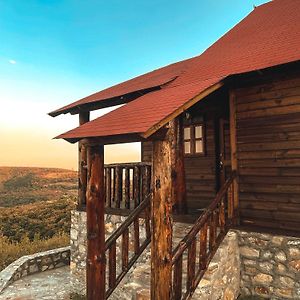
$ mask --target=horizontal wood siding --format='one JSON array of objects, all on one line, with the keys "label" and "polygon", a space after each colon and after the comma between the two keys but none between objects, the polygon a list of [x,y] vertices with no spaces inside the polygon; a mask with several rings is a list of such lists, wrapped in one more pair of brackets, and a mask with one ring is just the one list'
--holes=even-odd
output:
[{"label": "horizontal wood siding", "polygon": [[300,76],[294,74],[289,76],[285,74],[283,79],[277,74],[275,78],[235,90],[237,106],[237,138],[238,160],[240,179],[240,216],[242,225],[252,225],[287,230],[300,231]]},{"label": "horizontal wood siding", "polygon": [[215,148],[214,125],[214,120],[213,116],[207,116],[205,123],[205,155],[186,156],[185,159],[186,184],[187,198],[187,202],[188,210],[191,211],[201,208],[206,208],[214,198],[216,194],[215,163]]},{"label": "horizontal wood siding", "polygon": [[[214,121],[213,117],[209,117],[205,124],[206,148],[206,155],[185,156],[186,185],[187,193],[187,202],[188,210],[192,211],[196,209],[207,207],[214,198],[216,194],[215,187],[216,187],[215,174],[215,152],[214,129]],[[152,142],[143,142],[141,147],[142,151],[142,162],[152,162]]]},{"label": "horizontal wood siding", "polygon": [[150,141],[148,142],[142,142],[141,145],[141,158],[142,162],[148,162],[152,163],[152,142]]},{"label": "horizontal wood siding", "polygon": [[[196,213],[196,210],[206,208],[216,196],[217,183],[216,176],[216,138],[215,134],[218,123],[218,118],[221,117],[228,118],[228,91],[223,89],[212,94],[189,109],[190,115],[194,117],[200,116],[204,121],[205,151],[205,155],[193,155],[185,156],[186,189],[187,197],[187,208],[190,213]],[[143,142],[141,148],[142,155],[141,156],[143,162],[152,162],[152,142]],[[225,158],[229,164],[225,166],[227,170],[230,166],[230,152],[229,125],[225,124]]]}]

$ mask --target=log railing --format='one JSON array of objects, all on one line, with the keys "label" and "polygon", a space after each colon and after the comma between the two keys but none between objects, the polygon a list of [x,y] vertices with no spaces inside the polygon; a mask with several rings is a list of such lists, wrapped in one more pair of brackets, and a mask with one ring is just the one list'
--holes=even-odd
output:
[{"label": "log railing", "polygon": [[109,297],[116,287],[148,245],[151,239],[150,224],[150,207],[151,195],[149,194],[131,213],[127,218],[105,242],[105,251],[106,261],[108,261],[108,268],[103,276],[105,276],[106,288],[106,299]]},{"label": "log railing", "polygon": [[194,292],[207,269],[208,265],[222,241],[226,235],[235,218],[234,205],[234,185],[233,183],[236,176],[234,171],[227,180],[205,212],[201,215],[188,233],[173,251],[172,260],[173,273],[172,284],[172,299],[176,300],[183,299],[189,299]]},{"label": "log railing", "polygon": [[127,210],[132,210],[137,207],[144,198],[149,194],[151,186],[151,164],[147,163],[121,163],[119,164],[111,164],[105,165],[105,190],[106,208],[118,210],[118,209]]}]

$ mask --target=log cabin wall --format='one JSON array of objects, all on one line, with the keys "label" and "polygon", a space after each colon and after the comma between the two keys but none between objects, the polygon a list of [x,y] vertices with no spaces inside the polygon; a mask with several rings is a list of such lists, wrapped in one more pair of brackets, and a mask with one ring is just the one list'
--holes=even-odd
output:
[{"label": "log cabin wall", "polygon": [[141,142],[141,161],[144,162],[148,162],[152,163],[152,142],[150,141],[148,142]]},{"label": "log cabin wall", "polygon": [[268,228],[297,231],[300,233],[300,74],[285,68],[284,72],[268,74],[264,76],[260,75],[259,79],[246,83],[246,86],[234,89],[237,115],[237,141],[238,163],[240,178],[240,188],[239,192],[241,225],[251,225]]},{"label": "log cabin wall", "polygon": [[[196,104],[188,111],[192,118],[203,117],[204,133],[204,143],[205,151],[204,155],[185,155],[185,162],[186,183],[187,199],[187,204],[189,213],[193,213],[200,214],[197,210],[205,208],[211,203],[220,187],[220,180],[218,170],[219,166],[220,138],[219,126],[220,118],[228,119],[228,94],[225,89],[221,89]],[[230,143],[227,132],[224,140],[226,149],[230,148]],[[226,126],[226,130],[228,133],[228,126]]]},{"label": "log cabin wall", "polygon": [[[189,212],[197,211],[199,209],[207,207],[213,199],[216,193],[216,161],[215,140],[214,135],[215,127],[214,114],[206,113],[203,120],[204,128],[205,155],[191,155],[185,156],[186,189],[187,195],[187,204]],[[199,113],[196,115],[200,115],[200,111]]]},{"label": "log cabin wall", "polygon": [[[216,173],[217,158],[219,153],[219,134],[217,133],[219,125],[219,117],[223,117],[228,120],[228,90],[222,89],[215,92],[190,108],[188,111],[189,115],[194,119],[203,119],[204,131],[204,135],[205,155],[191,155],[185,156],[186,191],[187,195],[187,207],[189,213],[200,213],[196,210],[206,208],[214,198],[219,187],[219,179]],[[152,142],[141,142],[141,156],[143,162],[152,162]],[[226,159],[230,158],[230,151],[229,128],[228,123],[224,125],[225,131],[225,149]]]}]

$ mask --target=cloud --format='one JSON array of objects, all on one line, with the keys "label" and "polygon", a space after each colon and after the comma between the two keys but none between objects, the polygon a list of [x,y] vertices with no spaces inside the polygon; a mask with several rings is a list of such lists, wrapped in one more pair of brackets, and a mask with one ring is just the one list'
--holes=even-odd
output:
[{"label": "cloud", "polygon": [[12,64],[16,64],[17,62],[16,61],[11,59],[10,61],[9,59],[9,63]]}]

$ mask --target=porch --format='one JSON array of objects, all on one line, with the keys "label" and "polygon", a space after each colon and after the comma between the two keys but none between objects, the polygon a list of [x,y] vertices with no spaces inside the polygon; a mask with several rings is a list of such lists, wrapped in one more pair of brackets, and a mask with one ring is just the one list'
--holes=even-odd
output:
[{"label": "porch", "polygon": [[[152,170],[150,163],[137,163],[133,164],[121,164],[105,165],[104,169],[105,205],[105,215],[120,215],[120,224],[105,241],[103,252],[105,259],[102,263],[103,271],[98,279],[105,285],[104,299],[112,295],[118,285],[147,248],[153,238],[153,223],[157,222],[156,217],[151,211],[152,194],[151,181]],[[236,173],[232,173],[209,207],[197,216],[190,214],[175,214],[171,216],[174,222],[174,228],[178,227],[177,222],[188,222],[192,225],[185,224],[186,233],[180,236],[173,233],[172,224],[170,226],[171,233],[164,238],[170,238],[170,275],[170,291],[172,299],[188,299],[195,291],[200,281],[208,268],[209,264],[224,238],[230,226],[234,221],[234,204],[233,183]],[[88,245],[88,251],[99,252],[99,246],[92,249]],[[80,205],[79,210],[86,210],[85,205]],[[165,277],[161,283],[165,289]],[[88,244],[91,233],[87,232]],[[156,262],[161,266],[161,260]],[[89,285],[89,275],[86,283]],[[97,287],[94,282],[93,289]],[[161,239],[156,242],[160,244]],[[89,217],[87,212],[87,222]],[[155,230],[159,231],[160,227]]]},{"label": "porch", "polygon": [[[175,118],[171,119],[166,125],[146,139],[140,139],[142,146],[142,163],[133,163],[104,165],[104,144],[131,141],[137,137],[132,135],[116,136],[111,141],[95,139],[84,139],[79,142],[79,195],[78,210],[86,210],[87,226],[87,299],[107,299],[151,242],[151,299],[188,299],[193,295],[209,264],[231,226],[237,223],[238,212],[237,208],[238,202],[235,148],[235,124],[233,99],[229,100],[228,89],[219,89]],[[106,240],[105,233],[105,214],[126,216],[118,228]],[[178,221],[192,224],[189,230],[175,246],[173,239],[173,223]],[[80,119],[84,119],[84,115],[79,113]]]}]

